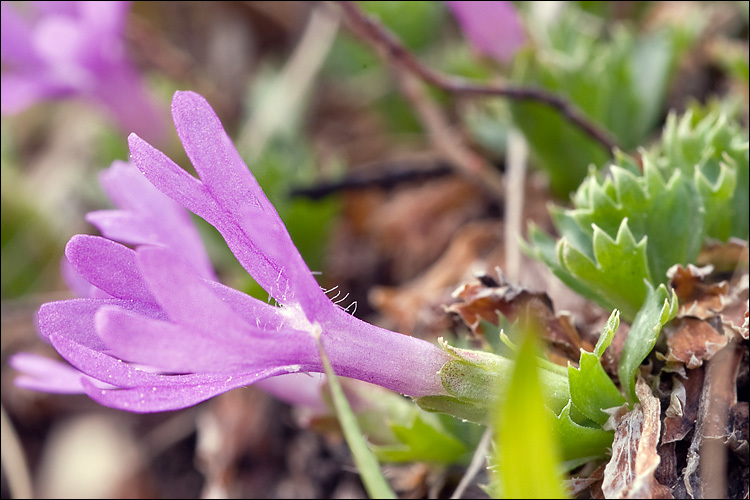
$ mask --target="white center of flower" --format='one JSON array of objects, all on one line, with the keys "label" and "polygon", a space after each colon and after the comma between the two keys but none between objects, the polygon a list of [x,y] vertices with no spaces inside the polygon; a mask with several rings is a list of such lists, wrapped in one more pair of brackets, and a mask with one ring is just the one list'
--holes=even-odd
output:
[{"label": "white center of flower", "polygon": [[316,320],[314,324],[309,321],[304,312],[299,306],[296,305],[292,306],[281,306],[279,309],[279,314],[285,318],[285,320],[282,326],[295,329],[296,330],[309,332],[313,335],[320,335],[322,329]]}]

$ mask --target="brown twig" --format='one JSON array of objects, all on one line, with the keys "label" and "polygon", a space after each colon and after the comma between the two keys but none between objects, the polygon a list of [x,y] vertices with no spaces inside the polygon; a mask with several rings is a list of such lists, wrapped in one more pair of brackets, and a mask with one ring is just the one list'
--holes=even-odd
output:
[{"label": "brown twig", "polygon": [[404,95],[412,104],[421,121],[426,128],[435,147],[444,154],[463,176],[489,195],[501,199],[504,195],[504,185],[501,174],[484,158],[469,148],[465,146],[460,133],[453,128],[439,105],[428,95],[426,87],[420,80],[411,73],[401,70],[398,75],[401,88]]},{"label": "brown twig", "polygon": [[460,78],[439,73],[422,64],[401,42],[376,21],[368,16],[352,1],[334,0],[339,5],[357,34],[371,44],[382,49],[395,64],[420,78],[422,80],[447,92],[467,96],[499,96],[519,100],[530,100],[546,105],[555,109],[566,119],[604,147],[611,153],[617,146],[609,133],[590,121],[579,111],[563,98],[540,89],[479,84]]}]

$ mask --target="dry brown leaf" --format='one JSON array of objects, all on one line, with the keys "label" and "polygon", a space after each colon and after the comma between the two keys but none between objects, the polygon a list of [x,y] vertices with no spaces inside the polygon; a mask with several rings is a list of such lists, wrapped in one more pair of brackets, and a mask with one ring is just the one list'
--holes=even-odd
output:
[{"label": "dry brown leaf", "polygon": [[666,443],[662,442],[657,448],[660,459],[659,464],[655,472],[654,476],[658,483],[669,488],[673,496],[677,496],[674,487],[678,484],[680,476],[680,472],[676,450],[677,443]]},{"label": "dry brown leaf", "polygon": [[718,331],[707,321],[693,317],[679,317],[674,320],[664,329],[668,348],[666,358],[667,362],[683,362],[688,369],[692,369],[702,365],[704,360],[710,359],[727,344],[728,338]]},{"label": "dry brown leaf", "polygon": [[748,244],[746,241],[735,238],[730,238],[729,242],[723,243],[714,240],[708,241],[703,247],[696,261],[698,265],[702,266],[711,265],[720,273],[729,273],[734,271],[739,268],[747,270],[749,257]]},{"label": "dry brown leaf", "polygon": [[509,284],[501,277],[496,282],[493,278],[485,277],[484,281],[478,278],[466,283],[453,292],[458,301],[446,308],[448,312],[456,313],[472,330],[478,337],[484,334],[481,324],[481,319],[497,325],[499,313],[512,322],[527,314],[534,319],[542,328],[542,336],[556,349],[550,355],[550,360],[566,365],[568,361],[578,362],[581,348],[590,352],[594,346],[581,338],[568,313],[555,314],[549,297],[543,293],[530,291]]},{"label": "dry brown leaf", "polygon": [[714,315],[723,309],[728,298],[729,288],[728,283],[724,281],[714,284],[708,284],[703,281],[713,272],[713,266],[697,267],[689,264],[686,268],[680,265],[674,265],[668,270],[667,275],[670,279],[670,285],[675,291],[678,297],[680,305],[677,316],[692,316],[704,319]]},{"label": "dry brown leaf", "polygon": [[585,492],[593,489],[594,485],[598,485],[600,490],[600,485],[603,479],[605,464],[598,467],[586,477],[573,477],[564,481],[569,493],[573,497],[579,497]]},{"label": "dry brown leaf", "polygon": [[731,407],[727,425],[728,435],[726,443],[728,447],[732,450],[741,462],[746,466],[748,465],[749,441],[750,428],[749,413],[749,403],[745,401],[741,401]]},{"label": "dry brown leaf", "polygon": [[670,400],[663,423],[664,427],[662,437],[663,444],[681,441],[693,428],[697,419],[701,393],[703,385],[704,371],[703,367],[688,371],[686,379],[682,380],[677,376],[672,376],[673,388]]},{"label": "dry brown leaf", "polygon": [[399,287],[375,287],[370,291],[369,300],[372,306],[382,314],[402,332],[429,336],[429,331],[438,332],[450,326],[450,319],[442,309],[442,305],[450,301],[450,292],[457,282],[469,277],[474,266],[484,269],[502,264],[495,251],[499,242],[498,223],[493,221],[477,221],[462,227],[452,240],[450,245],[437,262],[417,278]]},{"label": "dry brown leaf", "polygon": [[[392,275],[396,282],[403,282],[413,278],[434,262],[443,253],[458,230],[469,221],[484,215],[487,203],[472,184],[462,179],[452,177],[434,180],[419,187],[397,191],[385,202],[370,213],[367,222],[370,237],[379,254],[387,259],[392,267]],[[497,234],[501,234],[499,225],[496,226]]]},{"label": "dry brown leaf", "polygon": [[748,340],[748,336],[749,296],[749,286],[748,274],[743,274],[732,289],[730,301],[725,306],[721,314],[722,323],[724,324],[726,334],[735,337],[740,337],[745,340]]},{"label": "dry brown leaf", "polygon": [[639,400],[632,410],[619,419],[612,448],[612,457],[605,469],[602,488],[605,498],[673,498],[668,488],[658,483],[654,476],[660,460],[657,450],[660,431],[660,402],[652,393],[647,383],[640,376],[636,384],[636,394]]}]

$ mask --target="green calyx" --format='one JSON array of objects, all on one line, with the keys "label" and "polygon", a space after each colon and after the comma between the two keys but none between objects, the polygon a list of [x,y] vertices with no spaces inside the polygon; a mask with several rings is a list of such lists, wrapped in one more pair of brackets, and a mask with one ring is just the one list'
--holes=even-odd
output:
[{"label": "green calyx", "polygon": [[[443,386],[449,395],[423,397],[415,399],[418,405],[428,411],[437,411],[451,414],[459,418],[483,424],[489,423],[491,414],[510,379],[514,366],[513,360],[487,352],[470,350],[453,347],[441,341],[441,345],[453,358],[444,365],[439,372]],[[566,369],[539,358],[540,377],[547,406],[557,413],[563,409],[570,399]]]}]

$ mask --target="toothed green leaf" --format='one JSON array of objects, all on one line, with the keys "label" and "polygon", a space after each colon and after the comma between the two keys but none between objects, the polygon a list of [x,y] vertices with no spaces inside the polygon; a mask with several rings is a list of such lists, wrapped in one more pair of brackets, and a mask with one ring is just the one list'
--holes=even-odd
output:
[{"label": "toothed green leaf", "polygon": [[645,221],[644,234],[649,237],[647,253],[654,284],[667,282],[667,270],[674,264],[687,264],[695,261],[705,238],[704,225],[704,208],[696,187],[689,178],[685,177],[681,172],[675,172],[661,193],[655,197]]},{"label": "toothed green leaf", "polygon": [[618,310],[614,310],[611,314],[598,340],[593,352],[598,358],[601,358],[604,352],[609,346],[613,340],[619,325],[619,319],[620,313]]},{"label": "toothed green leaf", "polygon": [[667,283],[667,270],[674,265],[694,263],[706,238],[711,237],[725,241],[731,236],[747,239],[748,235],[748,135],[719,111],[709,113],[699,120],[690,112],[679,118],[670,114],[661,142],[650,151],[641,150],[642,166],[619,151],[606,177],[592,169],[572,198],[573,208],[549,207],[550,215],[560,237],[557,242],[537,228],[530,228],[527,252],[546,263],[557,277],[576,292],[608,309],[620,309],[625,320],[632,320],[646,297],[645,279],[652,287]]},{"label": "toothed green leaf", "polygon": [[678,302],[675,292],[673,290],[671,297],[664,284],[653,290],[649,284],[648,297],[632,323],[619,362],[618,373],[621,383],[630,403],[637,401],[635,393],[635,380],[641,364],[652,350],[655,344],[662,327],[671,319],[675,317],[677,312]]},{"label": "toothed green leaf", "polygon": [[612,340],[619,324],[619,311],[615,310],[611,315],[602,333],[593,353],[582,350],[578,369],[569,364],[568,372],[571,400],[574,405],[589,418],[600,425],[604,424],[610,416],[602,410],[609,408],[620,406],[625,403],[625,399],[602,367],[600,360],[601,356]]},{"label": "toothed green leaf", "polygon": [[558,250],[564,241],[557,242],[552,238],[536,226],[532,224],[529,228],[528,234],[531,245],[523,244],[522,247],[528,254],[542,261],[549,267],[553,274],[569,287],[580,295],[595,301],[601,304],[596,298],[597,296],[596,291],[586,283],[578,279],[579,278],[567,270],[558,257]]},{"label": "toothed green leaf", "polygon": [[706,206],[707,235],[725,241],[731,236],[747,240],[750,212],[748,201],[749,182],[748,169],[749,159],[747,133],[741,129],[737,121],[730,120],[721,110],[710,111],[700,118],[703,109],[691,109],[679,118],[673,113],[668,116],[661,143],[649,154],[663,171],[679,168],[686,176],[694,177]]},{"label": "toothed green leaf", "polygon": [[[612,177],[599,182],[592,175],[585,189],[588,195],[585,205],[567,212],[575,221],[581,229],[597,226],[607,234],[614,235],[619,231],[623,220],[628,218],[628,227],[635,239],[640,241],[644,236],[648,236],[647,252],[649,272],[655,283],[666,282],[666,271],[674,264],[686,264],[695,260],[704,238],[703,229],[703,205],[697,189],[691,179],[686,177],[680,172],[674,172],[667,183],[659,171],[646,162],[643,177],[638,177],[624,168],[612,167]],[[562,225],[558,230],[566,236],[576,232]],[[556,222],[564,219],[559,216],[552,220]]]},{"label": "toothed green leaf", "polygon": [[623,219],[615,240],[597,226],[593,225],[593,248],[595,260],[593,261],[570,246],[566,244],[566,239],[561,240],[559,259],[568,271],[594,291],[590,298],[604,307],[611,309],[619,307],[625,316],[631,318],[635,315],[646,296],[647,292],[643,279],[650,279],[646,254],[646,237],[637,243],[628,227],[627,219]]},{"label": "toothed green leaf", "polygon": [[726,242],[733,233],[732,217],[726,216],[733,211],[733,197],[737,183],[737,170],[722,162],[720,166],[720,171],[717,179],[712,183],[699,168],[695,169],[694,179],[698,190],[705,203],[707,235]]},{"label": "toothed green leaf", "polygon": [[[564,98],[590,120],[609,132],[620,146],[629,150],[643,143],[652,131],[660,115],[669,80],[679,56],[694,37],[687,26],[666,28],[636,37],[621,26],[616,26],[604,37],[605,26],[581,11],[573,2],[561,10],[554,24],[529,23],[531,37],[535,40],[534,49],[517,53],[514,68],[514,78],[523,84],[544,89]],[[529,143],[534,160],[549,176],[552,191],[562,197],[576,189],[592,164],[602,166],[607,162],[610,152],[575,127],[569,126],[559,113],[541,104],[528,101],[512,101],[510,106],[514,122],[523,132]]]}]

